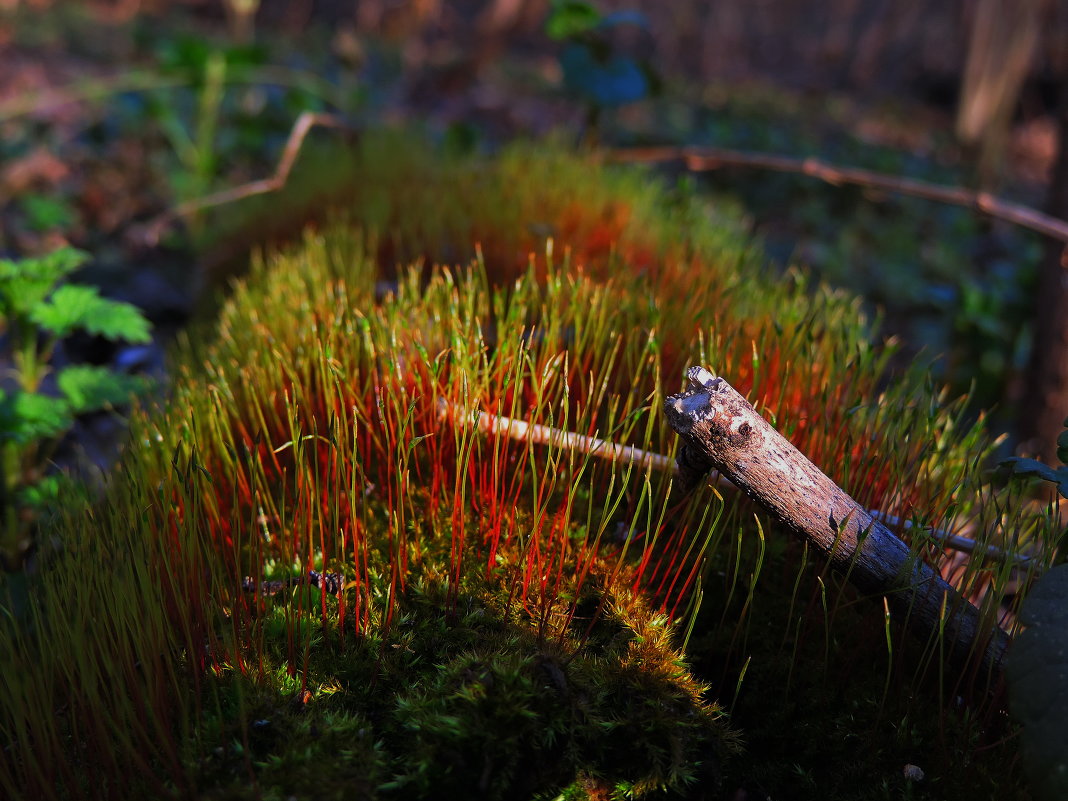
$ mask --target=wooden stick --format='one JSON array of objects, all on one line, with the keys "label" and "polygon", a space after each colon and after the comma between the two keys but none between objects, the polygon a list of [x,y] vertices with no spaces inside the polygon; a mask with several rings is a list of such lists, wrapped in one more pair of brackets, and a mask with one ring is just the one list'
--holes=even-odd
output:
[{"label": "wooden stick", "polygon": [[992,621],[983,620],[978,609],[959,594],[888,529],[816,467],[758,413],[731,385],[702,367],[694,367],[687,371],[689,389],[664,401],[667,420],[684,441],[677,460],[685,483],[693,487],[711,469],[716,469],[792,531],[829,559],[830,564],[865,594],[885,597],[893,614],[925,642],[945,644],[947,660],[961,668],[976,666],[980,676],[996,682],[1010,638]]},{"label": "wooden stick", "polygon": [[305,112],[299,115],[290,132],[273,176],[243,184],[183,203],[158,215],[142,229],[142,241],[149,245],[156,245],[163,230],[177,219],[190,216],[205,209],[229,203],[252,196],[277,191],[285,185],[307,135],[313,127],[350,128],[341,118],[334,114]]},{"label": "wooden stick", "polygon": [[[633,462],[640,470],[649,467],[661,471],[681,472],[678,464],[668,456],[631,446],[624,446],[610,441],[578,434],[561,429],[476,410],[473,415],[478,431],[491,435],[499,432],[513,440],[566,448],[625,465]],[[982,550],[989,559],[1025,568],[1033,560],[1033,556],[1003,550],[993,545],[987,545],[984,550],[974,539],[935,528],[929,528],[926,535],[945,548],[969,554]],[[871,516],[890,525],[912,528],[912,522],[874,510],[867,510]],[[730,480],[716,472],[711,482],[721,489],[738,490]],[[453,412],[453,406],[443,399],[439,399],[439,418],[444,419]]]},{"label": "wooden stick", "polygon": [[744,166],[805,175],[836,185],[851,184],[893,193],[898,193],[969,208],[1034,231],[1068,244],[1068,222],[1028,207],[1001,199],[989,193],[894,176],[863,169],[841,167],[813,158],[799,159],[780,155],[714,148],[649,147],[613,150],[608,153],[608,159],[617,162],[650,163],[680,161],[691,171],[710,171],[726,166]]},{"label": "wooden stick", "polygon": [[[510,439],[522,442],[530,441],[535,443],[574,450],[614,462],[625,464],[633,463],[642,470],[648,466],[661,471],[677,469],[670,457],[631,446],[627,446],[594,437],[583,435],[557,428],[475,410],[472,415],[477,429],[483,433],[492,435],[499,432]],[[438,400],[438,419],[445,419],[453,414],[455,407],[443,398]]]},{"label": "wooden stick", "polygon": [[[1007,551],[990,544],[982,546],[974,539],[958,534],[953,534],[934,527],[927,529],[927,535],[942,547],[971,555],[981,551],[989,559],[1003,563],[1008,563],[1017,568],[1028,569],[1037,558],[1031,554]],[[872,517],[887,525],[907,529],[915,528],[912,521],[875,510],[868,510]],[[1042,568],[1036,565],[1034,567],[1036,574],[1041,572]]]}]

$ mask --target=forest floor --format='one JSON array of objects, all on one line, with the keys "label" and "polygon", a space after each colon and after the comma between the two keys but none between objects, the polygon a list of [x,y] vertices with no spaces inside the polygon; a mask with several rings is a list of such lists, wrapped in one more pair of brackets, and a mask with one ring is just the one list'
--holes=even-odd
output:
[{"label": "forest floor", "polygon": [[[848,95],[792,89],[762,81],[705,86],[667,75],[660,95],[604,113],[592,133],[586,106],[563,88],[558,44],[544,36],[524,35],[479,49],[469,41],[370,39],[343,25],[329,31],[311,24],[294,38],[284,29],[264,29],[253,45],[235,43],[223,20],[174,8],[110,23],[90,7],[61,4],[42,12],[22,8],[0,19],[5,70],[0,73],[0,258],[21,258],[71,243],[93,255],[79,280],[100,286],[107,295],[137,304],[156,325],[157,338],[150,348],[120,348],[92,338],[73,339],[59,358],[125,366],[161,375],[170,338],[212,306],[211,295],[247,263],[249,251],[299,230],[277,231],[274,218],[243,220],[235,230],[224,210],[172,225],[159,243],[145,240],[145,227],[181,203],[273,174],[292,126],[302,111],[334,113],[355,129],[399,125],[420,129],[443,152],[490,152],[511,139],[557,135],[588,144],[594,132],[600,145],[693,144],[802,156],[955,185],[973,181],[970,159],[953,141],[951,110],[909,96],[869,101]],[[1033,288],[1041,243],[1035,235],[977,217],[968,210],[822,184],[804,177],[731,168],[694,178],[665,168],[666,180],[692,184],[715,201],[743,206],[775,269],[801,264],[821,279],[859,294],[872,315],[883,319],[880,335],[901,338],[903,362],[924,354],[954,394],[972,393],[974,409],[999,408],[992,427],[1010,434],[1028,348]],[[1040,207],[1055,144],[1050,120],[1039,115],[1016,126],[1007,162],[1004,195]],[[111,415],[97,415],[78,422],[69,444],[99,466],[110,465],[122,441],[123,425]],[[297,163],[296,178],[306,189],[327,178]],[[326,130],[309,137],[309,150],[340,135]]]}]

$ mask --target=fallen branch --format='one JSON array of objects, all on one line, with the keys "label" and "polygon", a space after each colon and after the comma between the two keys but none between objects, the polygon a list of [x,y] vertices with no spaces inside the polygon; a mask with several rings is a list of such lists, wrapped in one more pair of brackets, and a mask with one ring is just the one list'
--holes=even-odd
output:
[{"label": "fallen branch", "polygon": [[[472,418],[480,432],[491,435],[500,433],[512,440],[548,445],[589,454],[615,463],[632,464],[641,469],[649,467],[662,471],[678,470],[670,457],[631,446],[627,446],[594,437],[583,435],[557,428],[475,410]],[[443,398],[438,400],[439,418],[444,419],[452,415],[455,407]]]},{"label": "fallen branch", "polygon": [[897,193],[969,208],[1028,229],[1068,244],[1068,222],[1028,207],[1001,199],[989,193],[894,176],[863,169],[840,167],[812,158],[801,159],[772,154],[713,148],[649,147],[609,151],[607,159],[618,162],[656,163],[680,160],[690,171],[711,171],[726,166],[745,166],[810,176],[835,185],[850,184],[892,193]]},{"label": "fallen branch", "polygon": [[[661,471],[681,472],[678,464],[668,456],[561,429],[476,410],[472,415],[479,432],[490,435],[500,434],[514,440],[557,447],[589,454],[594,457],[625,465],[632,464],[642,470],[648,467]],[[974,539],[932,527],[925,529],[925,536],[944,548],[970,554],[982,551],[987,559],[1025,568],[1034,560],[1033,556],[1004,550],[992,545],[983,546]],[[866,510],[870,516],[887,524],[908,529],[913,528],[912,522],[875,510]],[[730,480],[717,472],[712,480],[717,487],[732,490],[739,489]],[[452,414],[453,406],[443,399],[439,399],[439,417],[444,418]]]},{"label": "fallen branch", "polygon": [[979,677],[997,681],[1010,638],[992,621],[983,620],[978,609],[966,600],[876,518],[857,503],[806,458],[723,379],[700,367],[688,370],[689,389],[664,401],[667,420],[684,442],[677,459],[685,485],[694,486],[714,468],[825,557],[864,594],[885,597],[892,613],[925,642],[944,644],[947,661],[959,667],[977,666]]},{"label": "fallen branch", "polygon": [[269,178],[256,180],[183,203],[158,215],[142,229],[141,238],[143,243],[152,246],[158,244],[161,233],[176,220],[190,216],[206,209],[260,194],[270,193],[281,189],[287,181],[309,131],[315,126],[342,129],[352,129],[341,118],[333,114],[304,111],[299,115],[291,130],[273,176]]}]

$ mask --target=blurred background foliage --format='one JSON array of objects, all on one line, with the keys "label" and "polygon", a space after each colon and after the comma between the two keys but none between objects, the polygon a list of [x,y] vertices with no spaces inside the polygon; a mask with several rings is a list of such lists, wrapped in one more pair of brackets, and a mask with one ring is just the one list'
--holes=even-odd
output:
[{"label": "blurred background foliage", "polygon": [[[996,3],[928,0],[734,3],[544,0],[115,0],[7,0],[0,4],[0,255],[36,255],[68,242],[95,254],[86,276],[111,293],[139,304],[156,323],[179,323],[191,313],[194,299],[256,244],[292,235],[273,213],[233,231],[233,209],[195,216],[169,231],[161,246],[145,242],[138,227],[181,202],[270,175],[300,111],[335,112],[354,127],[414,123],[449,151],[492,151],[509,139],[560,130],[601,145],[664,143],[717,146],[809,157],[954,185],[981,186],[1041,207],[1056,151],[1055,94],[1063,81],[1067,22],[1058,4],[1032,0],[1019,6],[1000,31],[969,50],[969,40],[983,35],[981,22],[1008,13]],[[823,184],[804,177],[727,167],[699,178],[682,177],[686,188],[739,197],[776,264],[805,264],[826,281],[857,291],[903,342],[905,359],[926,351],[956,393],[972,392],[975,409],[996,408],[999,426],[1011,433],[1024,387],[1042,242],[1036,235],[952,207]],[[295,218],[308,220],[317,188],[360,179],[336,173],[334,157],[315,159],[308,152],[338,146],[328,133],[310,137],[293,178],[305,189],[279,193],[271,205],[305,207]],[[1008,59],[1014,42],[1027,50],[1014,84]],[[1005,68],[986,73],[980,50]]]}]

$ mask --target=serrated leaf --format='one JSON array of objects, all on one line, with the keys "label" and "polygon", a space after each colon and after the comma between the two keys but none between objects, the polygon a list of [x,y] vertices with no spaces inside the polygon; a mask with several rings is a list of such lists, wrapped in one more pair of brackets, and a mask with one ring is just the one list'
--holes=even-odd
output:
[{"label": "serrated leaf", "polygon": [[102,298],[94,287],[66,285],[57,289],[48,300],[36,306],[31,313],[31,319],[42,328],[61,338],[78,329],[112,340],[124,340],[137,343],[146,343],[150,341],[149,324],[137,308],[130,304]]},{"label": "serrated leaf", "polygon": [[78,365],[63,369],[57,375],[56,381],[59,388],[68,401],[72,410],[76,414],[99,410],[110,406],[127,404],[132,396],[144,392],[149,385],[149,381],[142,377],[116,373],[105,367],[86,365]]},{"label": "serrated leaf", "polygon": [[1008,657],[1006,672],[1011,712],[1023,725],[1021,740],[1024,765],[1032,786],[1040,798],[1052,800],[1068,798],[1068,565],[1062,565],[1047,572],[1029,593],[1021,608],[1020,620],[1029,627],[1016,637]]},{"label": "serrated leaf", "polygon": [[23,444],[38,440],[55,438],[65,433],[73,425],[73,415],[69,404],[65,399],[24,392],[14,392],[10,394],[0,394],[0,441],[8,441]]},{"label": "serrated leaf", "polygon": [[601,23],[602,17],[601,13],[590,3],[579,0],[561,0],[553,3],[553,8],[545,24],[546,34],[552,39],[558,41],[570,38],[581,34],[596,27]]},{"label": "serrated leaf", "polygon": [[15,261],[0,259],[0,300],[6,313],[17,316],[24,316],[41,303],[58,282],[73,272],[87,260],[87,254],[72,248],[62,248],[44,256]]}]

